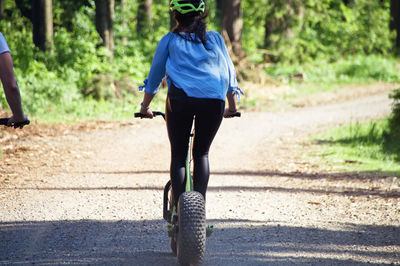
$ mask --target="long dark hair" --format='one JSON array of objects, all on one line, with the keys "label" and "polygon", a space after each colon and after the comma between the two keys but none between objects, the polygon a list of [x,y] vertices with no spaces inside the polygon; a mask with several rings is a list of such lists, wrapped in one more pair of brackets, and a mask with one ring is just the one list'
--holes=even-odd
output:
[{"label": "long dark hair", "polygon": [[[193,41],[197,41],[197,37],[201,42],[205,47],[207,42],[206,33],[206,24],[205,20],[208,15],[208,12],[190,12],[186,14],[182,14],[177,11],[174,11],[174,17],[177,23],[176,27],[171,31],[177,34],[181,37],[187,40]],[[185,35],[180,34],[183,33],[194,33],[195,37],[193,38],[191,34]],[[193,0],[187,2],[198,2],[200,1]],[[197,3],[192,3],[195,4]]]}]

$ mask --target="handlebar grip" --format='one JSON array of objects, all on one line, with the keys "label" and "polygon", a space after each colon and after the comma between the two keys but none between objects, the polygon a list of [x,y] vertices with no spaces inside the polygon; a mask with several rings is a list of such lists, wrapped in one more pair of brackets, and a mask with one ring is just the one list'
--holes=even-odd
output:
[{"label": "handlebar grip", "polygon": [[0,118],[0,125],[4,125],[7,126],[9,119],[10,118]]},{"label": "handlebar grip", "polygon": [[[22,127],[26,125],[29,125],[30,124],[30,120],[26,119],[28,120],[26,120],[22,122],[17,122],[11,125],[11,126],[15,128]],[[8,122],[10,118],[0,118],[0,125],[4,125],[7,126],[8,124]]]},{"label": "handlebar grip", "polygon": [[237,117],[241,117],[241,112],[237,112],[235,113],[226,117],[230,118]]},{"label": "handlebar grip", "polygon": [[147,118],[147,116],[141,113],[135,113],[134,116],[136,118]]}]

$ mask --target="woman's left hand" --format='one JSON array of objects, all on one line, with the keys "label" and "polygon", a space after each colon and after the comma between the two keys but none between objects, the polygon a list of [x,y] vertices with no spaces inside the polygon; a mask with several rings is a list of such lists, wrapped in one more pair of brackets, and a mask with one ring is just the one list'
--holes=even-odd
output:
[{"label": "woman's left hand", "polygon": [[153,118],[154,116],[152,110],[148,107],[144,107],[141,103],[141,108],[140,113],[144,115],[149,118]]}]

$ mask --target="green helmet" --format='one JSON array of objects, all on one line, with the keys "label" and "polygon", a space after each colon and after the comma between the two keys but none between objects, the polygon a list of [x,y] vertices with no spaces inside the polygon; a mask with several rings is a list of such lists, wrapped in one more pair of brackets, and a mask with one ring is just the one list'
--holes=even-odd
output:
[{"label": "green helmet", "polygon": [[170,5],[170,10],[173,11],[175,10],[182,14],[185,14],[191,12],[195,12],[193,11],[200,12],[198,11],[204,12],[205,10],[205,4],[203,0],[200,0],[197,8],[191,3],[190,2],[192,1],[184,0],[171,0]]}]

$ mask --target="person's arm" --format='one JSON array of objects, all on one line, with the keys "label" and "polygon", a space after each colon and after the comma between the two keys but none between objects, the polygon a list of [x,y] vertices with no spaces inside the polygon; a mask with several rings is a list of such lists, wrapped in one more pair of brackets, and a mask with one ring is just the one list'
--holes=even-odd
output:
[{"label": "person's arm", "polygon": [[216,34],[221,48],[226,60],[228,68],[229,87],[228,88],[227,94],[228,108],[225,109],[224,116],[225,118],[230,117],[235,114],[237,113],[236,99],[239,92],[240,93],[242,92],[238,86],[238,84],[236,76],[236,71],[225,44],[223,39],[221,35],[217,34]]},{"label": "person's arm", "polygon": [[239,89],[236,75],[236,71],[234,65],[227,49],[224,41],[222,36],[220,34],[216,34],[221,49],[226,61],[228,69],[228,79],[229,81],[228,94],[233,93],[234,93]]},{"label": "person's arm", "polygon": [[141,108],[140,112],[145,115],[149,117],[149,118],[153,118],[153,114],[150,108],[149,107],[150,104],[155,95],[156,94],[150,94],[146,92],[145,92],[142,103],[141,104]]},{"label": "person's arm", "polygon": [[158,90],[161,85],[163,79],[164,79],[166,72],[166,63],[168,56],[168,47],[170,36],[172,35],[168,34],[162,38],[157,47],[149,74],[148,78],[144,86],[145,93],[143,97],[143,100],[141,104],[141,113],[146,115],[150,118],[152,118],[153,114],[149,107],[151,102]]},{"label": "person's arm", "polygon": [[20,92],[18,86],[16,78],[14,73],[13,66],[12,58],[10,52],[0,53],[0,78],[3,85],[4,91],[5,91],[6,99],[12,111],[13,115],[9,121],[9,125],[14,123],[23,122],[27,120],[26,116],[25,116],[22,108]]},{"label": "person's arm", "polygon": [[236,101],[236,97],[235,93],[228,93],[227,96],[228,104],[228,108],[225,109],[224,113],[224,117],[226,118],[231,116],[237,113]]}]

